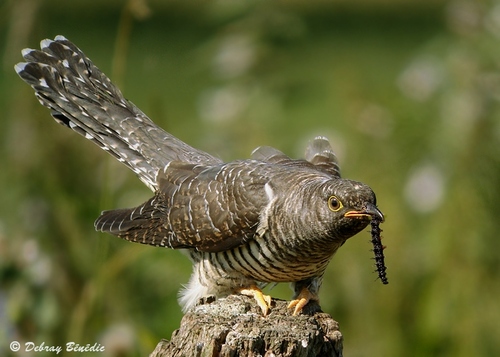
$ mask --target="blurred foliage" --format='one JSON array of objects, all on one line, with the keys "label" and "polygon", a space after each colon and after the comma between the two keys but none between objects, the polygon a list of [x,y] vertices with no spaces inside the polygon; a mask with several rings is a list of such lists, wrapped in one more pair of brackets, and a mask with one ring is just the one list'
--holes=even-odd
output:
[{"label": "blurred foliage", "polygon": [[[3,71],[0,81],[1,191],[0,222],[0,355],[6,355],[11,340],[60,345],[69,341],[104,344],[107,356],[146,355],[178,326],[182,315],[175,296],[190,275],[190,263],[182,253],[133,244],[94,232],[92,223],[101,210],[138,205],[152,194],[130,173],[91,144],[53,122],[47,109],[39,105],[30,88],[20,81],[12,69],[24,47],[38,47],[37,42],[61,33],[77,44],[142,109],[160,125],[190,144],[230,160],[247,156],[258,145],[272,145],[292,156],[300,157],[307,141],[317,134],[329,136],[338,153],[345,176],[371,185],[388,220],[383,224],[390,285],[381,286],[373,273],[368,233],[362,233],[348,242],[330,264],[320,295],[323,308],[340,322],[349,356],[499,356],[500,286],[499,232],[500,184],[500,3],[468,1],[338,1],[335,6],[323,1],[175,1],[119,0],[103,2],[48,0],[11,0],[0,4],[0,47]],[[270,293],[281,298],[290,298],[287,286],[278,286]]]}]

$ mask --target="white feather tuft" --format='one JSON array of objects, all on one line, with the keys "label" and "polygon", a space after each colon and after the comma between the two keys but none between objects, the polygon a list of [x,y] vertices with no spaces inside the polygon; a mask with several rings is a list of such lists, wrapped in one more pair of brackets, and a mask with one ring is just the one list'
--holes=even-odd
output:
[{"label": "white feather tuft", "polygon": [[199,281],[199,275],[195,265],[193,272],[187,285],[184,285],[184,289],[179,292],[179,302],[181,306],[184,313],[185,313],[197,304],[201,298],[210,295],[208,287],[201,285]]}]

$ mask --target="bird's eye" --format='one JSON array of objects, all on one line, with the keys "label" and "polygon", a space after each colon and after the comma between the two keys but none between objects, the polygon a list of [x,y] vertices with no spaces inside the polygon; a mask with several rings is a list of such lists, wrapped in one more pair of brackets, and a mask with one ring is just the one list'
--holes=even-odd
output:
[{"label": "bird's eye", "polygon": [[338,198],[334,196],[330,196],[328,200],[328,206],[331,211],[336,212],[340,210],[343,206],[341,202]]}]

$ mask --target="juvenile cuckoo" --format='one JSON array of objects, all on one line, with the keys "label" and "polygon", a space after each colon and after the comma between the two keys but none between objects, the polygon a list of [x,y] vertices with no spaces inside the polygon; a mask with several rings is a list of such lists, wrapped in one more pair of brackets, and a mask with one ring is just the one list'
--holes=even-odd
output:
[{"label": "juvenile cuckoo", "polygon": [[157,126],[140,110],[123,96],[119,89],[72,43],[61,35],[52,40],[41,40],[41,50],[25,49],[21,52],[26,62],[16,64],[15,70],[24,81],[32,86],[41,104],[49,108],[56,121],[89,139],[130,168],[155,193],[152,198],[135,208],[104,211],[95,222],[95,228],[132,242],[185,250],[193,263],[193,272],[187,286],[180,294],[180,302],[185,312],[203,297],[210,295],[220,297],[238,293],[253,296],[265,315],[269,312],[271,299],[260,290],[268,283],[290,282],[295,295],[289,306],[297,315],[310,300],[317,300],[323,274],[332,256],[345,241],[365,228],[374,219],[383,221],[383,215],[377,207],[375,194],[366,184],[341,178],[337,159],[327,139],[319,136],[308,145],[303,160],[293,159],[272,147],[260,147],[254,150],[250,159],[227,162],[190,146]]}]

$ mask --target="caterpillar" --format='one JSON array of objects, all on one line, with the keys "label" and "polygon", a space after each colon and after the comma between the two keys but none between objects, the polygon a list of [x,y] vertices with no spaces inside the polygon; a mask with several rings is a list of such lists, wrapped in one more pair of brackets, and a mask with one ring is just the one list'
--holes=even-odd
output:
[{"label": "caterpillar", "polygon": [[382,244],[381,239],[381,235],[380,235],[382,231],[379,226],[382,221],[377,216],[373,216],[371,223],[371,235],[372,237],[371,242],[373,246],[373,250],[375,257],[376,272],[377,272],[380,279],[383,284],[388,284],[388,281],[386,273],[385,258],[383,252],[385,248]]}]

